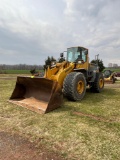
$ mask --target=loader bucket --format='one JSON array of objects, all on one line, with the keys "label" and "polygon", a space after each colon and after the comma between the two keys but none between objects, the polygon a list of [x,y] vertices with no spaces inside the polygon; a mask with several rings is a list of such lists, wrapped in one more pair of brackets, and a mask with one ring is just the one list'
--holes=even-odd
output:
[{"label": "loader bucket", "polygon": [[62,101],[62,90],[58,83],[58,82],[53,81],[48,79],[42,78],[21,77],[20,77],[21,76],[17,77],[16,85],[14,90],[9,100],[9,102],[13,103],[39,113],[46,113],[51,111],[57,108],[61,105]]}]

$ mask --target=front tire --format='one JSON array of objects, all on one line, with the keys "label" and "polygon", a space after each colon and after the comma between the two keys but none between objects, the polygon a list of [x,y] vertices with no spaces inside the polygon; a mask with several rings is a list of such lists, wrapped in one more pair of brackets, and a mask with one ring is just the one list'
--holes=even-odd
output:
[{"label": "front tire", "polygon": [[85,78],[83,74],[78,72],[73,72],[69,74],[68,74],[65,79],[63,85],[63,92],[64,96],[68,98],[70,100],[76,101],[80,100],[84,97],[86,90],[86,82]]},{"label": "front tire", "polygon": [[115,78],[113,76],[112,78],[111,81],[112,79],[112,84],[116,83],[115,82]]},{"label": "front tire", "polygon": [[99,93],[103,90],[104,86],[104,78],[102,73],[96,73],[96,77],[94,82],[92,84],[90,90],[93,92]]}]

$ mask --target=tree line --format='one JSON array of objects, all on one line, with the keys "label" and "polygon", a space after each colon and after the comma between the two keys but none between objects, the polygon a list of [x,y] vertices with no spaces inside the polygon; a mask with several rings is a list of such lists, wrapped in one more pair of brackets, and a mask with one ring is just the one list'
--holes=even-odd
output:
[{"label": "tree line", "polygon": [[4,64],[0,64],[0,70],[29,70],[34,69],[39,70],[43,70],[43,65],[34,65],[20,64],[10,65]]},{"label": "tree line", "polygon": [[[59,58],[58,61],[53,57],[49,57],[48,55],[48,57],[45,61],[44,69],[46,69],[48,65],[49,66],[50,66],[52,61],[56,61],[61,63],[61,62],[65,60],[63,57]],[[102,60],[100,59],[96,59],[98,60],[93,60],[89,63],[93,63],[98,65],[99,67],[99,71],[102,72],[105,68],[105,67]]]},{"label": "tree line", "polygon": [[[44,68],[44,70],[49,66],[52,64],[50,63],[54,61],[61,62],[65,60],[62,56],[60,59],[56,60],[53,56],[51,57],[48,56],[46,60],[45,61],[44,65],[34,65],[20,64],[10,65],[4,64],[0,64],[0,71],[7,70],[43,70]],[[104,70],[105,68],[105,67],[102,60],[98,59],[99,60],[92,60],[91,63],[95,63],[98,64],[100,71],[100,72]]]}]

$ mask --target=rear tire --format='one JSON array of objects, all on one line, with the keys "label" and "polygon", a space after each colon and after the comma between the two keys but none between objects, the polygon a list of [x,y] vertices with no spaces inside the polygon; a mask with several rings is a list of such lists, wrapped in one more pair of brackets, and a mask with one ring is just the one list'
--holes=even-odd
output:
[{"label": "rear tire", "polygon": [[115,82],[115,78],[113,76],[112,78],[111,81],[112,79],[112,84],[116,83]]},{"label": "rear tire", "polygon": [[65,79],[63,85],[63,92],[64,96],[68,98],[70,100],[76,101],[80,100],[84,97],[86,90],[86,82],[85,78],[83,74],[78,72],[73,72],[69,74],[68,74]]},{"label": "rear tire", "polygon": [[103,90],[104,86],[104,78],[102,73],[96,73],[96,77],[94,82],[92,84],[90,90],[93,92],[99,93]]}]

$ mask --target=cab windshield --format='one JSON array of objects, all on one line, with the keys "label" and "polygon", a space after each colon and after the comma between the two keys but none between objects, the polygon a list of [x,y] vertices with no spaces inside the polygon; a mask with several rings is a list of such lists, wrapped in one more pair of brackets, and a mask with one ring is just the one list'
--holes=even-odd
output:
[{"label": "cab windshield", "polygon": [[68,48],[67,51],[67,61],[72,62],[76,62],[79,58],[79,60],[83,60],[85,63],[87,59],[86,56],[87,50],[84,49],[84,51],[82,48],[74,47],[72,48]]}]

